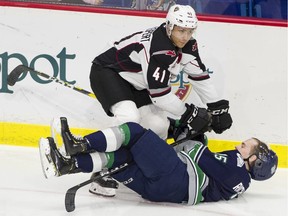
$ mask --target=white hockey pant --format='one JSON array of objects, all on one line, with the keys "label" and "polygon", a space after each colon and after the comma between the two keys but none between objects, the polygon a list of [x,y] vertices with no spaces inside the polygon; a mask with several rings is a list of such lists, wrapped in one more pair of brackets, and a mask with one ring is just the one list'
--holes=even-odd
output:
[{"label": "white hockey pant", "polygon": [[125,100],[127,101],[122,101],[117,103],[111,107],[111,112],[114,114],[115,118],[115,125],[119,125],[128,122],[134,122],[138,123],[142,126],[147,129],[150,129],[156,133],[160,138],[165,139],[167,138],[167,133],[169,125],[169,120],[168,122],[167,116],[164,111],[152,104],[144,106],[138,109],[133,101]]}]

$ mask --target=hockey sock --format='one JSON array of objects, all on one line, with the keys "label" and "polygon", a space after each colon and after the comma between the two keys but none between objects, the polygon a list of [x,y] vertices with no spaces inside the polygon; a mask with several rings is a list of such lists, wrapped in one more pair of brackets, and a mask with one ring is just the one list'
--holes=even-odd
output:
[{"label": "hockey sock", "polygon": [[117,127],[112,127],[99,131],[90,134],[84,137],[88,140],[89,146],[90,149],[86,149],[88,150],[94,149],[92,150],[94,150],[98,152],[110,152],[115,151],[120,148],[121,145],[125,146],[130,147],[144,134],[146,130],[141,126],[140,125],[135,123],[130,122],[121,125]]},{"label": "hockey sock", "polygon": [[101,153],[97,152],[92,153],[88,154],[81,154],[74,156],[76,163],[76,167],[80,169],[81,169],[82,172],[88,172],[86,173],[93,172],[97,172],[101,170],[106,167],[107,168],[111,168],[119,166],[125,163],[128,163],[133,160],[131,154],[127,149],[121,148],[120,149],[114,152]]},{"label": "hockey sock", "polygon": [[85,137],[88,141],[90,146],[89,147],[94,150],[98,152],[109,152],[117,150],[121,145],[124,139],[124,135],[118,127],[112,127],[99,131],[95,132],[85,136]]},{"label": "hockey sock", "polygon": [[86,154],[81,154],[74,156],[74,157],[76,161],[76,167],[80,169],[81,169],[82,172],[88,172],[86,173],[93,172],[98,172],[107,165],[107,161],[108,161],[105,153],[93,152],[94,153]]},{"label": "hockey sock", "polygon": [[130,122],[123,124],[119,126],[120,129],[124,135],[124,140],[122,145],[125,146],[129,148],[131,148],[146,131],[143,127],[136,123]]},{"label": "hockey sock", "polygon": [[132,161],[132,156],[130,152],[127,149],[121,148],[114,152],[112,152],[106,153],[107,160],[107,164],[106,167],[109,168],[119,167],[121,165],[125,163],[128,163]]}]

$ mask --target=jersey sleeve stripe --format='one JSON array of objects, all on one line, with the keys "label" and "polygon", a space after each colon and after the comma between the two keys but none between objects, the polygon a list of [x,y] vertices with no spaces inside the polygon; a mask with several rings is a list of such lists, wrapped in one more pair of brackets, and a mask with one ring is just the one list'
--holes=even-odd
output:
[{"label": "jersey sleeve stripe", "polygon": [[170,91],[171,93],[171,87],[165,87],[167,88],[152,89],[150,89],[148,90],[151,97],[158,97],[168,94]]}]

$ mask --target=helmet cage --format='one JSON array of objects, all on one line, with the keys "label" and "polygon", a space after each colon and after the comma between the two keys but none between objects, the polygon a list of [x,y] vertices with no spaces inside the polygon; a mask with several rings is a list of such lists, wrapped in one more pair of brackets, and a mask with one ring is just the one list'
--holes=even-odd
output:
[{"label": "helmet cage", "polygon": [[[267,145],[260,143],[256,150],[256,152],[248,157],[248,158],[244,160],[247,161],[249,166],[249,172],[251,176],[252,179],[262,181],[260,180],[265,180],[271,178],[275,173],[277,168],[278,162],[278,158],[274,151],[268,149]],[[249,158],[254,155],[256,155],[257,159],[251,165],[249,162]]]}]

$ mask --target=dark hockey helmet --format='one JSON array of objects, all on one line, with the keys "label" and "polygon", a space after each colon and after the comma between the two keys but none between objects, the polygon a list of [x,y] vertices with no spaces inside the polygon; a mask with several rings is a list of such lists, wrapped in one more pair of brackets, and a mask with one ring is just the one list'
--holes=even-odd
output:
[{"label": "dark hockey helmet", "polygon": [[251,174],[251,178],[259,181],[266,180],[272,177],[275,173],[277,168],[278,162],[278,157],[275,152],[268,148],[269,147],[265,144],[260,142],[256,150],[256,153],[252,154],[257,156],[256,160],[252,166],[250,164],[250,169],[249,173]]}]

